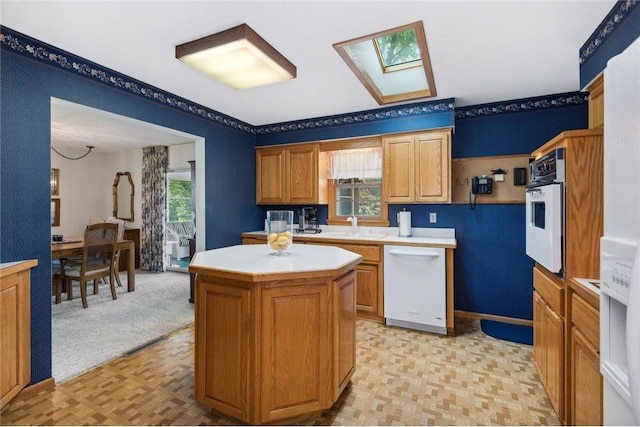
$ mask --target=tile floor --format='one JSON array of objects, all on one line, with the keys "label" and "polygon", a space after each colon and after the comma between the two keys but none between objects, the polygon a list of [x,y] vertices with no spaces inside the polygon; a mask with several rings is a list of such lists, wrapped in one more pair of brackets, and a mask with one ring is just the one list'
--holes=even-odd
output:
[{"label": "tile floor", "polygon": [[[456,323],[457,337],[448,337],[384,326],[361,319],[358,323],[357,369],[351,384],[331,409],[307,421],[308,425],[559,425],[558,421],[533,366],[532,347],[493,339],[480,332],[477,322],[462,320]],[[192,325],[173,333],[165,339],[130,356],[121,358],[53,388],[41,392],[25,401],[15,399],[0,417],[0,425],[227,425],[238,422],[217,415],[194,400],[193,357],[194,329]]]}]

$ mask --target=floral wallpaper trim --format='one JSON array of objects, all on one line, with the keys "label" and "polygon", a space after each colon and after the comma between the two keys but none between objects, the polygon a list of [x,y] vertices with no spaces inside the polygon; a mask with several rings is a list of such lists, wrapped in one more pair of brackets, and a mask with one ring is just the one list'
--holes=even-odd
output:
[{"label": "floral wallpaper trim", "polygon": [[64,51],[3,26],[0,26],[0,46],[16,53],[59,68],[68,72],[80,75],[90,79],[156,102],[238,130],[253,134],[254,127],[246,123],[221,113],[172,94],[87,60]]},{"label": "floral wallpaper trim", "polygon": [[398,106],[381,109],[364,111],[340,115],[328,116],[297,121],[287,122],[258,126],[255,133],[261,135],[284,132],[303,130],[333,126],[363,123],[368,122],[415,116],[422,116],[449,112],[453,112],[455,106],[454,99],[450,99]]},{"label": "floral wallpaper trim", "polygon": [[183,111],[253,135],[323,127],[409,116],[416,116],[453,110],[453,99],[427,103],[407,105],[378,110],[365,111],[356,113],[255,127],[239,120],[167,92],[57,48],[6,27],[0,25],[0,47],[21,55],[122,90],[130,93]]},{"label": "floral wallpaper trim", "polygon": [[457,108],[455,114],[456,119],[461,119],[499,114],[538,110],[574,105],[586,104],[588,101],[588,92],[572,92],[569,93],[516,100],[511,101]]},{"label": "floral wallpaper trim", "polygon": [[258,126],[254,126],[169,93],[59,49],[0,25],[0,47],[21,55],[111,86],[159,103],[253,135],[260,135],[361,123],[407,117],[416,117],[455,111],[455,118],[464,118],[549,108],[573,104],[577,105],[586,102],[587,94],[575,93],[510,101],[456,108],[454,98],[420,103],[403,105],[340,115],[330,116]]},{"label": "floral wallpaper trim", "polygon": [[599,26],[583,45],[579,51],[580,55],[579,61],[580,67],[595,53],[604,42],[606,38],[612,34],[621,24],[636,8],[640,3],[638,0],[628,0],[624,1],[618,1]]}]

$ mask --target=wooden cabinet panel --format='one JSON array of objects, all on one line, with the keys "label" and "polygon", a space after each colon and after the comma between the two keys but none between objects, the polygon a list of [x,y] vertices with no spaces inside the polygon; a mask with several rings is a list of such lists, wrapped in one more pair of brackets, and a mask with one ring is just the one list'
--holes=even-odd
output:
[{"label": "wooden cabinet panel", "polygon": [[533,296],[533,351],[534,363],[539,375],[543,381],[546,373],[545,340],[544,328],[545,322],[545,305],[538,293],[534,291]]},{"label": "wooden cabinet panel", "polygon": [[344,249],[358,254],[363,256],[363,261],[378,262],[382,259],[380,253],[381,251],[380,246],[376,245],[364,246],[366,245],[339,244],[332,244],[331,245],[340,247]]},{"label": "wooden cabinet panel", "polygon": [[326,202],[326,195],[320,195],[320,188],[326,188],[326,183],[321,183],[319,168],[320,157],[318,144],[302,144],[288,147],[276,147],[260,148],[256,150],[256,200],[258,204],[317,204]]},{"label": "wooden cabinet panel", "polygon": [[564,321],[544,300],[535,290],[534,295],[534,362],[551,403],[561,420],[564,416]]},{"label": "wooden cabinet panel", "polygon": [[575,325],[578,330],[582,332],[582,336],[595,348],[599,348],[600,343],[599,324],[599,312],[582,299],[581,297],[575,294],[572,294],[571,322]]},{"label": "wooden cabinet panel", "polygon": [[546,355],[546,369],[547,391],[553,407],[562,419],[564,415],[564,320],[547,306],[546,315],[545,335]]},{"label": "wooden cabinet panel", "polygon": [[340,395],[349,382],[355,371],[356,359],[356,274],[351,272],[337,280],[333,288],[335,293],[334,298],[334,325],[334,359],[333,400],[336,400]]},{"label": "wooden cabinet panel", "polygon": [[204,374],[195,376],[196,394],[199,402],[239,419],[248,419],[250,414],[248,406],[250,389],[249,378],[249,371],[251,364],[249,347],[250,327],[249,323],[250,303],[249,290],[200,281],[197,285],[199,318],[207,320],[198,323],[196,327],[197,337],[195,351],[197,371]]},{"label": "wooden cabinet panel", "polygon": [[357,294],[356,292],[357,309],[360,311],[371,313],[378,315],[382,315],[379,311],[379,301],[380,297],[378,289],[378,266],[367,264],[359,264],[356,269],[357,279],[356,284]]},{"label": "wooden cabinet panel", "polygon": [[450,131],[439,130],[419,133],[384,137],[382,141],[383,147],[383,191],[385,199],[388,203],[416,203],[451,202],[451,181],[450,177],[451,169]]},{"label": "wooden cabinet panel", "polygon": [[257,179],[256,188],[257,193],[256,196],[257,203],[261,203],[265,204],[272,203],[281,203],[286,198],[285,189],[285,150],[281,148],[276,149],[262,149],[256,151],[256,165],[257,169],[256,174]]},{"label": "wooden cabinet panel", "polygon": [[31,260],[5,268],[0,271],[0,408],[4,407],[15,396],[29,383],[31,370],[30,336],[30,268],[37,266],[37,261]]},{"label": "wooden cabinet panel", "polygon": [[551,276],[551,273],[549,273],[540,266],[535,266],[533,270],[533,282],[534,288],[544,300],[555,311],[563,317],[565,313],[564,306],[564,288],[560,280]]},{"label": "wooden cabinet panel", "polygon": [[415,153],[414,143],[414,139],[412,135],[403,135],[383,138],[383,184],[385,197],[388,202],[413,202],[415,199],[414,157]]},{"label": "wooden cabinet panel", "polygon": [[286,171],[288,175],[287,186],[288,202],[294,204],[317,203],[318,199],[318,146],[305,144],[304,146],[293,147],[286,150],[287,156],[287,167]]},{"label": "wooden cabinet panel", "polygon": [[602,376],[600,373],[600,360],[598,352],[575,326],[572,330],[571,351],[572,366],[571,383],[572,397],[570,405],[570,419],[572,425],[602,425]]},{"label": "wooden cabinet panel", "polygon": [[416,201],[421,202],[446,202],[451,200],[450,187],[450,151],[449,134],[442,132],[423,134],[416,137]]},{"label": "wooden cabinet panel", "polygon": [[588,120],[589,124],[589,128],[596,128],[604,126],[604,72],[600,76],[595,79],[592,83],[587,86],[587,90],[589,91],[589,98],[588,105],[589,115]]},{"label": "wooden cabinet panel", "polygon": [[262,379],[261,386],[262,392],[261,419],[268,422],[291,417],[304,413],[321,410],[329,401],[330,378],[325,373],[330,372],[331,364],[330,355],[324,350],[330,348],[330,339],[328,303],[328,288],[325,284],[289,287],[269,288],[263,290],[262,315]]}]

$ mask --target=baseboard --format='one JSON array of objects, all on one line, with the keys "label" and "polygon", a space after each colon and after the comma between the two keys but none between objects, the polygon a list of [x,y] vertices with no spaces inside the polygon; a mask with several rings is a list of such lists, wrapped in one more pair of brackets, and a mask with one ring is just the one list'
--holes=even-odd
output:
[{"label": "baseboard", "polygon": [[27,386],[15,397],[20,399],[25,400],[38,393],[44,390],[55,387],[55,380],[53,377],[49,377],[49,378],[34,384]]},{"label": "baseboard", "polygon": [[455,310],[455,317],[474,319],[485,320],[489,320],[499,322],[531,327],[534,325],[532,320],[503,316],[487,314]]}]

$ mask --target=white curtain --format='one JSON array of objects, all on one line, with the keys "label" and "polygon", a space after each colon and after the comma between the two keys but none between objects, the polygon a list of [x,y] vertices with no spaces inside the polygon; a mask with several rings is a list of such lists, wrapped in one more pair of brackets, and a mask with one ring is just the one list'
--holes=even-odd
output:
[{"label": "white curtain", "polygon": [[334,179],[363,178],[382,178],[382,152],[381,148],[365,148],[359,149],[332,151],[328,153],[328,179]]}]

